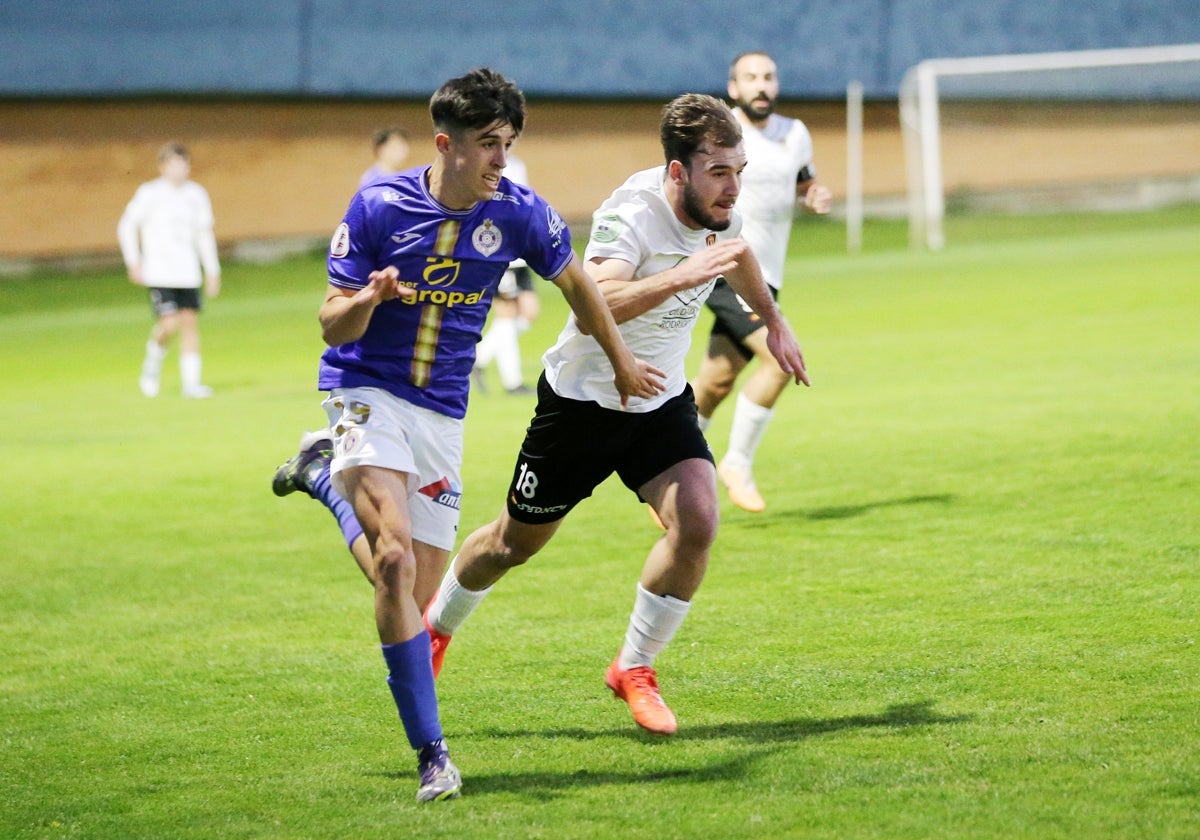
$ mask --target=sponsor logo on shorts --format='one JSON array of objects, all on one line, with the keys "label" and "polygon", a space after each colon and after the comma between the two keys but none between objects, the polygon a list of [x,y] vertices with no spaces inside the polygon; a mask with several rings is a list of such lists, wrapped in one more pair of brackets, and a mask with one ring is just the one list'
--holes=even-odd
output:
[{"label": "sponsor logo on shorts", "polygon": [[430,498],[436,503],[456,510],[460,510],[461,500],[461,490],[457,489],[445,476],[437,481],[420,488],[417,492]]},{"label": "sponsor logo on shorts", "polygon": [[517,500],[515,494],[510,494],[510,503],[514,505],[516,509],[524,513],[535,515],[540,515],[558,513],[567,510],[569,505],[540,506],[528,504]]}]

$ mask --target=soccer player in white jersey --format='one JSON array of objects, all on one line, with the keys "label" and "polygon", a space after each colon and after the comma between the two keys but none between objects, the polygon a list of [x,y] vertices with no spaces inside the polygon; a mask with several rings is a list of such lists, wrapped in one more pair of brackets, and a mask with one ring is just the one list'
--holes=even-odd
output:
[{"label": "soccer player in white jersey", "polygon": [[[775,62],[763,52],[749,52],[736,57],[729,70],[728,94],[743,130],[747,162],[738,207],[744,218],[742,234],[761,263],[762,272],[776,299],[783,285],[788,242],[798,198],[806,209],[821,215],[830,212],[831,193],[815,180],[812,139],[803,122],[773,113],[780,89]],[[754,481],[753,466],[756,451],[772,418],[774,407],[791,377],[777,365],[767,345],[767,329],[743,299],[728,284],[718,283],[707,303],[716,317],[703,363],[693,381],[701,428],[706,431],[716,408],[732,391],[739,375],[753,358],[760,362],[737,396],[728,446],[718,465],[717,473],[735,505],[752,512],[764,511],[766,505]]]},{"label": "soccer player in white jersey", "polygon": [[611,369],[597,342],[569,318],[555,345],[546,352],[535,412],[518,456],[505,507],[498,518],[467,537],[425,616],[434,642],[434,669],[439,671],[449,638],[507,570],[524,563],[548,543],[570,510],[612,474],[657,511],[667,530],[652,548],[640,576],[625,641],[604,675],[609,689],[628,703],[636,723],[652,733],[673,734],[678,725],[659,692],[653,661],[681,625],[704,575],[719,519],[713,458],[697,424],[695,403],[683,369],[692,329],[716,280],[723,275],[766,324],[769,344],[782,370],[808,384],[799,344],[775,305],[751,250],[738,234],[742,223],[735,209],[745,160],[739,124],[725,104],[709,95],[685,94],[665,106],[660,127],[666,165],[635,174],[595,212],[585,258],[587,270],[599,284],[629,347],[666,373],[666,390],[651,398],[622,401],[611,385]]},{"label": "soccer player in white jersey", "polygon": [[474,354],[495,288],[510,261],[521,257],[562,291],[582,327],[594,336],[608,365],[609,386],[620,400],[651,398],[661,390],[661,373],[632,356],[604,300],[571,248],[569,231],[557,213],[535,193],[502,177],[508,153],[524,125],[524,97],[512,82],[492,70],[478,69],[444,84],[430,100],[436,154],[432,165],[414,168],[365,186],[356,193],[330,245],[327,295],[318,315],[327,348],[321,358],[317,387],[330,393],[324,404],[331,427],[276,473],[276,492],[299,488],[325,503],[336,514],[350,545],[361,542],[337,507],[348,503],[372,553],[362,567],[375,588],[375,616],[390,688],[409,743],[417,752],[420,802],[457,797],[462,782],[442,738],[431,660],[432,650],[416,592],[433,593],[455,541],[461,497],[462,420],[465,415]]},{"label": "soccer player in white jersey", "polygon": [[160,177],[139,186],[117,224],[118,241],[131,283],[147,287],[155,320],[146,348],[138,386],[146,397],[156,397],[160,390],[160,372],[170,341],[178,333],[182,390],[184,398],[207,398],[212,391],[202,383],[198,316],[202,307],[201,284],[207,297],[214,297],[220,292],[221,278],[212,209],[208,192],[190,178],[190,156],[186,146],[172,141],[158,151]]}]

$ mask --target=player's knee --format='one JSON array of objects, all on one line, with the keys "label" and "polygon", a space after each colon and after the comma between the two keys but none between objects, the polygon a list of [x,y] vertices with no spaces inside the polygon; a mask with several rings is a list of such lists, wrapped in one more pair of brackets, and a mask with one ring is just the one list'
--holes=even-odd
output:
[{"label": "player's knee", "polygon": [[715,503],[708,505],[689,505],[680,509],[672,535],[680,554],[693,555],[699,553],[706,553],[716,539],[719,521],[718,507]]},{"label": "player's knee", "polygon": [[375,586],[390,590],[412,592],[415,585],[416,575],[416,563],[412,552],[406,547],[400,544],[378,550],[375,555]]}]

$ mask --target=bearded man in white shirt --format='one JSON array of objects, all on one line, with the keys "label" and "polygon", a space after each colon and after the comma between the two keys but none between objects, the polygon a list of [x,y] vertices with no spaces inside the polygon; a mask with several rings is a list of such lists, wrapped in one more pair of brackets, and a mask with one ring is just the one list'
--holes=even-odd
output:
[{"label": "bearded man in white shirt", "polygon": [[[742,130],[747,161],[737,206],[743,217],[742,235],[758,259],[764,277],[776,301],[783,284],[788,242],[798,199],[811,213],[826,214],[831,208],[831,194],[815,180],[812,139],[804,123],[774,113],[780,89],[775,63],[768,54],[750,51],[735,58],[730,67],[728,95]],[[733,391],[737,378],[754,358],[760,362],[738,393],[728,446],[716,469],[734,504],[753,513],[764,510],[766,505],[756,486],[752,471],[755,453],[772,418],[774,405],[793,376],[782,370],[767,347],[767,327],[727,282],[716,285],[706,304],[716,317],[706,354],[693,384],[701,428],[706,431],[716,408]]]}]

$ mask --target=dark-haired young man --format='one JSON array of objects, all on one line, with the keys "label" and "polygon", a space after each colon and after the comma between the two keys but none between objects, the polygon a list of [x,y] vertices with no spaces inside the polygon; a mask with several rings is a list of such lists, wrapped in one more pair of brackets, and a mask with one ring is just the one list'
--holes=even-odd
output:
[{"label": "dark-haired young man", "polygon": [[495,289],[508,264],[519,257],[561,289],[580,325],[595,338],[609,362],[609,379],[620,400],[653,397],[661,388],[659,372],[635,358],[621,338],[610,311],[571,249],[569,231],[556,212],[531,190],[503,178],[508,152],[524,126],[524,96],[512,82],[492,70],[478,69],[447,82],[430,99],[436,154],[432,165],[411,169],[365,186],[356,193],[332,239],[328,264],[329,286],[318,316],[327,348],[320,361],[319,388],[330,393],[323,404],[329,419],[329,436],[318,435],[276,474],[276,492],[301,489],[325,503],[337,517],[349,544],[362,543],[351,531],[362,528],[370,554],[359,562],[375,589],[375,615],[390,687],[409,742],[418,753],[419,802],[457,797],[462,782],[443,741],[431,663],[431,647],[415,592],[432,592],[455,543],[461,494],[462,430],[475,351]]}]

